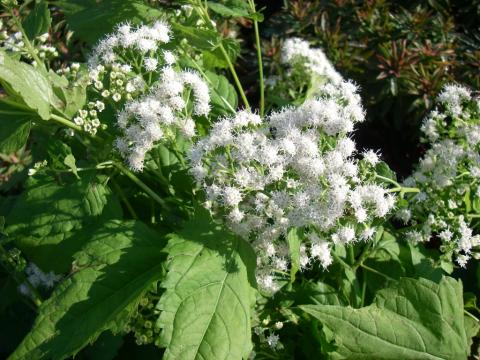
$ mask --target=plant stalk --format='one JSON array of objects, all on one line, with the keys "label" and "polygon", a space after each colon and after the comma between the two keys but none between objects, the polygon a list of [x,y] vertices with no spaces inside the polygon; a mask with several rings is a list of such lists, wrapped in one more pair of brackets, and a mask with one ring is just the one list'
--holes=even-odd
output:
[{"label": "plant stalk", "polygon": [[[264,86],[263,65],[260,39],[258,22],[256,18],[254,18],[253,21],[255,36],[257,54],[258,64],[259,75],[260,89],[260,108],[259,110],[261,118],[264,116],[265,108],[265,102],[264,98],[265,92]],[[256,9],[254,0],[249,0],[249,2],[252,12],[255,13]]]}]

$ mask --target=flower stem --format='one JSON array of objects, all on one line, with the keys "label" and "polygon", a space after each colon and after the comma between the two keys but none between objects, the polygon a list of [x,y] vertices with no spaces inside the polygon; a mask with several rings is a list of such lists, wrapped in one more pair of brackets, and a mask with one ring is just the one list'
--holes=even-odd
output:
[{"label": "flower stem", "polygon": [[244,91],[235,69],[231,61],[229,56],[224,47],[220,42],[219,47],[227,63],[231,73],[239,92],[243,102],[245,106],[249,111],[251,108],[247,99]]},{"label": "flower stem", "polygon": [[137,220],[139,218],[138,217],[132,206],[121,188],[118,184],[114,179],[112,179],[112,183],[116,191],[119,195],[122,201],[124,202],[127,209],[131,215],[133,219]]},{"label": "flower stem", "polygon": [[401,194],[410,193],[419,193],[420,191],[421,190],[417,188],[405,187],[399,186],[401,187],[392,188],[387,191],[390,192],[400,192]]},{"label": "flower stem", "polygon": [[465,309],[464,308],[464,312],[465,314],[478,322],[480,322],[480,319],[479,319],[475,316]]},{"label": "flower stem", "polygon": [[82,128],[71,121],[67,119],[57,115],[53,114],[52,113],[50,119],[51,119],[74,130],[78,131],[82,131]]},{"label": "flower stem", "polygon": [[129,178],[138,186],[143,190],[154,200],[162,206],[163,208],[168,209],[169,207],[165,201],[149,187],[143,182],[134,174],[120,163],[114,162],[114,165],[118,170]]},{"label": "flower stem", "polygon": [[[260,87],[260,116],[263,117],[264,115],[265,109],[264,92],[265,94],[264,86],[263,65],[260,39],[258,22],[255,16],[253,20],[255,34],[256,46],[258,62],[259,75]],[[254,14],[256,11],[255,4],[254,0],[248,0],[252,11]]]},{"label": "flower stem", "polygon": [[374,269],[367,266],[363,264],[362,264],[359,266],[366,270],[381,276],[387,279],[388,280],[392,281],[396,281],[395,279]]},{"label": "flower stem", "polygon": [[9,12],[15,24],[15,25],[21,33],[22,35],[22,39],[24,42],[30,55],[43,72],[47,72],[44,62],[39,58],[24,29],[21,22],[20,23],[20,18],[14,14],[13,9],[14,8],[9,8]]},{"label": "flower stem", "polygon": [[[247,99],[243,88],[237,74],[235,69],[227,52],[221,41],[220,40],[218,46],[222,53],[228,66],[239,92],[243,102],[246,108],[250,110],[251,108]],[[204,17],[205,22],[210,26],[213,27],[213,30],[217,31],[216,27],[212,23],[212,22],[208,13],[208,7],[206,3],[204,4],[201,0],[197,0],[197,3],[200,14],[200,16]]]}]

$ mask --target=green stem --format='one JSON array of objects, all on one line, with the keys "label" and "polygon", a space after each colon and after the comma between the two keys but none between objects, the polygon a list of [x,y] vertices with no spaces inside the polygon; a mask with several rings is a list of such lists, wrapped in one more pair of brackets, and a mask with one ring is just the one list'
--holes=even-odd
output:
[{"label": "green stem", "polygon": [[374,269],[367,266],[363,264],[362,264],[359,266],[366,270],[381,276],[387,279],[388,280],[392,281],[396,281],[395,279]]},{"label": "green stem", "polygon": [[[256,45],[258,64],[259,73],[260,89],[260,116],[263,117],[265,112],[264,93],[265,93],[264,86],[263,65],[261,47],[260,39],[258,22],[255,17],[253,20],[255,35]],[[255,4],[254,0],[248,0],[252,11],[254,14],[256,11]]]},{"label": "green stem", "polygon": [[9,7],[9,12],[15,24],[18,29],[22,34],[22,39],[26,45],[27,49],[31,56],[43,72],[47,72],[45,65],[41,59],[39,58],[24,29],[18,17],[13,13],[13,9]]},{"label": "green stem", "polygon": [[[233,77],[245,107],[249,110],[251,109],[242,86],[235,69],[228,54],[225,49],[221,41],[218,45],[226,61],[232,76]],[[204,17],[205,22],[210,26],[214,28],[213,30],[218,31],[212,24],[212,22],[208,13],[208,7],[205,1],[205,5],[201,0],[197,1],[198,8],[200,11],[200,15]]]},{"label": "green stem", "polygon": [[336,252],[332,250],[331,253],[335,260],[339,262],[342,266],[346,268],[350,268],[350,265],[348,264],[335,253]]},{"label": "green stem", "polygon": [[399,183],[392,179],[378,175],[377,173],[375,176],[375,177],[379,179],[390,183],[394,185],[399,188],[403,187],[399,184]]},{"label": "green stem", "polygon": [[419,193],[421,189],[408,187],[403,187],[399,186],[401,187],[392,188],[387,191],[390,192],[398,192],[402,194],[409,193]]},{"label": "green stem", "polygon": [[112,178],[112,183],[116,191],[119,195],[121,199],[125,204],[127,209],[131,215],[133,219],[137,220],[139,218],[138,217],[131,204],[125,195],[123,191],[116,181],[113,179]]},{"label": "green stem", "polygon": [[50,119],[55,121],[72,129],[78,131],[82,131],[82,128],[71,121],[67,119],[57,115],[53,114],[51,114]]},{"label": "green stem", "polygon": [[475,316],[465,309],[464,308],[464,312],[465,314],[478,322],[480,322],[480,319],[479,319]]},{"label": "green stem", "polygon": [[366,288],[367,282],[367,272],[363,272],[362,275],[363,275],[362,282],[361,299],[360,307],[363,307],[365,303]]},{"label": "green stem", "polygon": [[245,106],[249,111],[251,108],[247,99],[244,91],[235,69],[229,57],[229,56],[224,47],[220,42],[219,47],[227,63],[231,73],[239,92],[243,102]]},{"label": "green stem", "polygon": [[121,172],[125,175],[144,191],[154,200],[158,203],[164,208],[168,209],[169,207],[163,199],[158,195],[149,187],[144,183],[134,174],[129,170],[122,165],[122,164],[115,162],[114,165]]},{"label": "green stem", "polygon": [[353,245],[349,245],[348,247],[347,245],[347,253],[349,262],[351,266],[353,266],[355,262],[354,249]]},{"label": "green stem", "polygon": [[355,272],[357,268],[362,265],[366,258],[370,255],[371,246],[370,244],[372,243],[367,243],[369,244],[366,244],[357,260],[352,267],[352,268]]}]

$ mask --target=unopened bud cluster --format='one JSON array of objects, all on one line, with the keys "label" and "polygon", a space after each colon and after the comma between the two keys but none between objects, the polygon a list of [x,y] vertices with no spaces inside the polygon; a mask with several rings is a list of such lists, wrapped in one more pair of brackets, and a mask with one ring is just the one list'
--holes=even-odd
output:
[{"label": "unopened bud cluster", "polygon": [[[18,31],[10,34],[7,28],[6,30],[3,23],[0,19],[0,46],[4,48],[6,51],[19,54],[36,66],[36,64],[29,49],[27,47],[22,32]],[[56,48],[48,43],[49,35],[47,32],[30,40],[33,50],[38,57],[42,60],[48,61],[58,57],[59,54]]]}]

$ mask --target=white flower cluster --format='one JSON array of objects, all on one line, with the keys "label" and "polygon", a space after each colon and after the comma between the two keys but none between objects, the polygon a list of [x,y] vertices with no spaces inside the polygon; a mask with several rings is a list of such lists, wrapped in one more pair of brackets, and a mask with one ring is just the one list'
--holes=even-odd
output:
[{"label": "white flower cluster", "polygon": [[97,115],[105,108],[106,103],[118,111],[116,124],[122,133],[114,142],[117,149],[132,170],[139,171],[143,169],[145,157],[158,141],[174,141],[177,130],[190,139],[195,133],[195,123],[191,116],[207,116],[210,110],[210,99],[208,86],[195,71],[182,70],[176,65],[177,56],[162,46],[169,42],[171,30],[168,24],[162,21],[157,21],[151,26],[143,25],[135,27],[127,23],[119,25],[114,33],[107,36],[97,45],[89,62],[90,69],[89,74],[91,89],[99,99],[88,103],[88,107],[79,111],[78,116],[74,117],[74,122],[93,135],[102,124]]},{"label": "white flower cluster", "polygon": [[[163,21],[157,21],[152,26],[142,25],[138,27],[134,27],[127,23],[119,25],[116,32],[108,35],[103,39],[99,43],[95,48],[92,56],[89,60],[90,67],[94,68],[99,65],[112,64],[122,62],[124,57],[129,50],[135,53],[139,52],[145,56],[154,55],[162,44],[170,42],[170,28],[168,24]],[[141,66],[139,63],[135,66]]]},{"label": "white flower cluster", "polygon": [[326,77],[330,83],[339,84],[343,79],[341,75],[337,72],[324,53],[320,48],[311,48],[309,42],[299,38],[290,38],[285,41],[281,50],[281,62],[286,65],[292,66],[299,65],[307,69],[307,71],[313,74]]},{"label": "white flower cluster", "polygon": [[356,122],[364,121],[364,113],[354,85],[348,82],[343,82],[337,86],[329,84],[319,89],[322,95],[316,99],[308,101],[298,108],[286,108],[271,115],[264,121],[257,115],[246,111],[241,111],[231,118],[224,118],[213,125],[209,135],[199,140],[193,147],[190,154],[191,171],[197,181],[205,190],[207,199],[206,204],[217,215],[224,216],[227,224],[234,232],[251,241],[256,250],[258,262],[257,281],[264,289],[275,291],[279,288],[274,274],[288,270],[290,260],[286,236],[290,228],[303,228],[305,235],[300,250],[300,261],[302,269],[317,260],[324,269],[332,263],[331,244],[347,244],[360,240],[370,240],[376,231],[370,225],[372,220],[386,215],[394,205],[394,197],[374,181],[374,165],[379,161],[375,153],[369,151],[362,161],[352,158],[356,151],[355,143],[347,136]]},{"label": "white flower cluster", "polygon": [[[33,288],[37,288],[42,287],[48,289],[53,288],[55,284],[61,280],[63,276],[55,274],[52,270],[48,273],[44,273],[38,266],[33,263],[29,263],[25,269],[26,276],[29,283]],[[27,284],[21,284],[19,287],[19,291],[23,294],[27,296],[31,296],[31,290]]]},{"label": "white flower cluster", "polygon": [[[24,41],[23,34],[19,31],[9,34],[7,30],[3,30],[3,23],[0,19],[0,46],[5,48],[6,51],[20,54],[27,59],[31,60],[34,67],[36,64],[26,46]],[[57,49],[47,43],[49,36],[48,32],[31,39],[31,43],[36,53],[40,59],[50,60],[59,56]]]},{"label": "white flower cluster", "polygon": [[89,67],[89,89],[92,93],[90,102],[87,109],[80,110],[74,121],[77,125],[82,126],[84,130],[94,135],[101,125],[98,115],[108,103],[114,108],[121,108],[126,101],[139,97],[148,91],[150,87],[158,78],[158,72],[161,64],[172,65],[176,62],[176,58],[170,51],[161,49],[161,46],[170,41],[170,28],[164,21],[157,21],[151,26],[143,25],[135,27],[127,23],[119,25],[114,33],[108,35],[98,43],[88,61]]},{"label": "white flower cluster", "polygon": [[[117,124],[123,133],[123,137],[116,138],[116,147],[125,159],[132,170],[139,171],[143,169],[146,152],[150,151],[156,142],[163,140],[174,141],[176,136],[175,129],[179,130],[183,136],[190,138],[195,135],[195,123],[190,116],[189,111],[198,116],[207,116],[210,110],[209,101],[210,100],[208,87],[198,74],[192,71],[175,71],[171,66],[167,66],[162,69],[159,81],[145,97],[127,102],[124,109],[118,114]],[[193,102],[191,109],[188,107],[188,103],[183,96],[186,88],[191,89]]]},{"label": "white flower cluster", "polygon": [[408,209],[403,209],[398,216],[406,223],[411,222],[418,227],[409,233],[410,240],[417,242],[429,240],[436,235],[442,243],[442,249],[448,258],[454,257],[458,264],[464,267],[471,256],[480,256],[480,253],[475,254],[475,248],[480,251],[480,236],[474,234],[471,224],[480,214],[480,101],[472,96],[468,89],[457,85],[447,85],[438,97],[438,107],[429,114],[422,126],[422,130],[431,145],[421,160],[415,173],[405,181],[405,185],[418,187],[421,191],[413,199],[413,205]]}]

